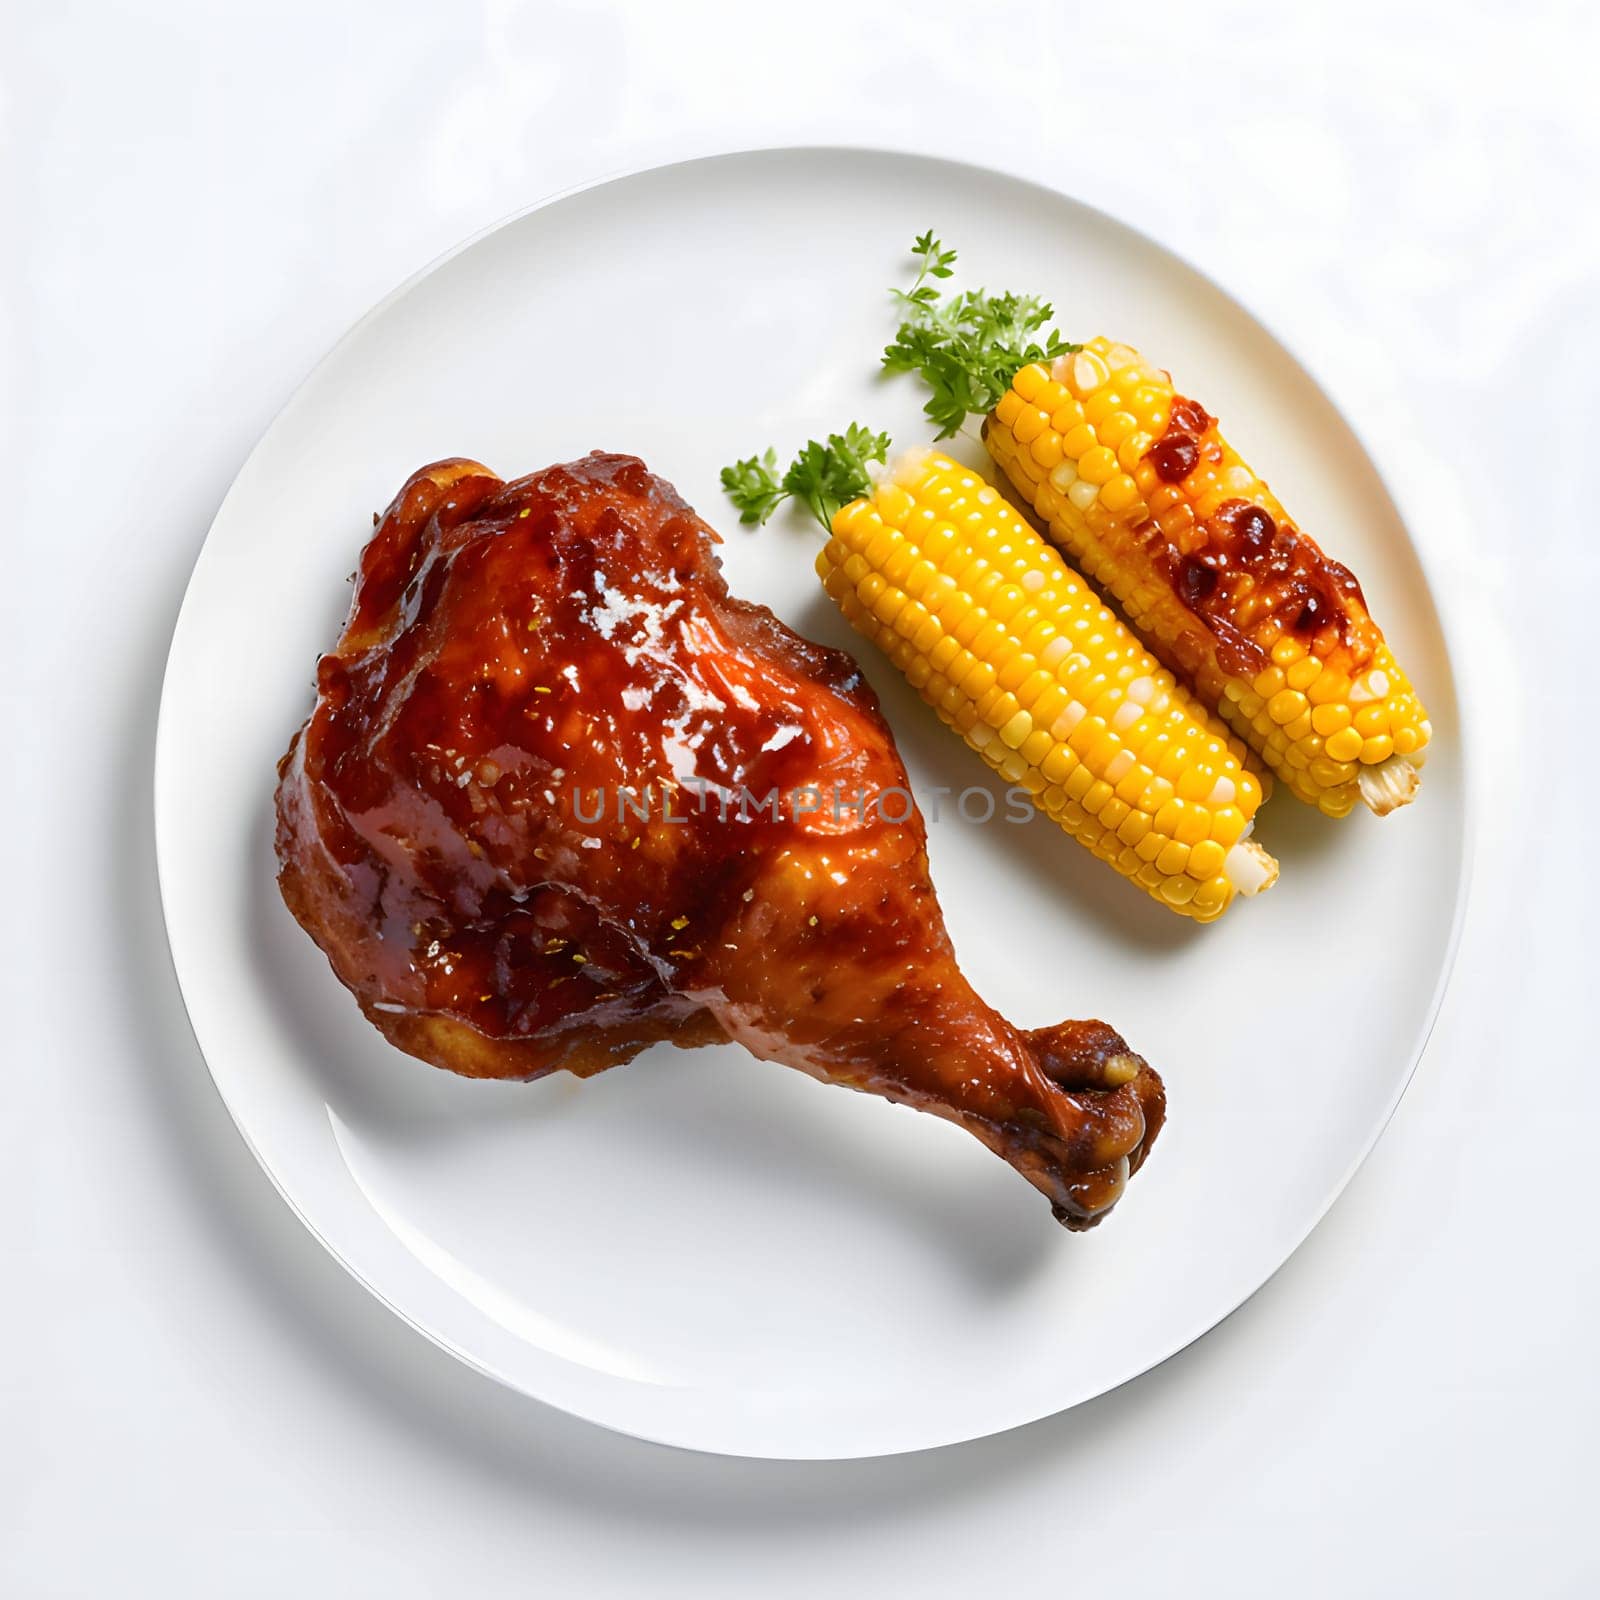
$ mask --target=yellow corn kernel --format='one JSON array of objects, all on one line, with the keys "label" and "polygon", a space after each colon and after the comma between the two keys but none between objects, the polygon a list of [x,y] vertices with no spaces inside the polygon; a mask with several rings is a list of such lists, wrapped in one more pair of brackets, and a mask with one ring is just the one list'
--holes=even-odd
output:
[{"label": "yellow corn kernel", "polygon": [[1364,740],[1360,732],[1353,727],[1347,726],[1328,738],[1325,745],[1325,750],[1328,757],[1338,762],[1348,762],[1358,760],[1363,750]]},{"label": "yellow corn kernel", "polygon": [[1031,444],[1049,425],[1048,415],[1034,408],[1024,408],[1019,414],[1013,426],[1014,435],[1022,444]]},{"label": "yellow corn kernel", "polygon": [[1314,705],[1333,704],[1347,704],[1352,685],[1348,675],[1325,667],[1305,692]]},{"label": "yellow corn kernel", "polygon": [[1315,655],[1306,654],[1287,668],[1286,681],[1289,688],[1304,693],[1321,673],[1321,662]]},{"label": "yellow corn kernel", "polygon": [[1098,443],[1094,429],[1086,422],[1073,427],[1062,437],[1062,446],[1064,454],[1076,463],[1085,453],[1097,447]]},{"label": "yellow corn kernel", "polygon": [[1106,510],[1115,514],[1120,514],[1130,509],[1139,500],[1139,490],[1133,479],[1124,472],[1112,477],[1102,485],[1099,500]]},{"label": "yellow corn kernel", "polygon": [[1058,740],[1053,740],[1051,749],[1039,763],[1040,771],[1049,783],[1059,785],[1064,783],[1076,764],[1077,758],[1070,748]]},{"label": "yellow corn kernel", "polygon": [[1181,908],[1192,902],[1197,892],[1197,886],[1193,879],[1186,876],[1170,876],[1161,886],[1160,893],[1163,899],[1175,908]]},{"label": "yellow corn kernel", "polygon": [[1114,452],[1100,443],[1083,452],[1078,462],[1078,468],[1080,479],[1096,485],[1105,484],[1117,474],[1118,468]]},{"label": "yellow corn kernel", "polygon": [[1047,426],[1033,442],[1030,448],[1032,457],[1043,472],[1049,472],[1063,460],[1063,454],[1060,437],[1053,429]]},{"label": "yellow corn kernel", "polygon": [[1291,722],[1306,710],[1306,696],[1295,690],[1279,690],[1267,703],[1267,715],[1279,725]]},{"label": "yellow corn kernel", "polygon": [[1033,730],[1032,719],[1026,711],[1018,710],[999,730],[1000,739],[1009,749],[1018,749]]},{"label": "yellow corn kernel", "polygon": [[1118,836],[1126,846],[1135,846],[1149,833],[1151,826],[1151,816],[1143,810],[1130,808],[1127,815],[1118,828]]},{"label": "yellow corn kernel", "polygon": [[1133,415],[1125,411],[1117,411],[1107,416],[1100,424],[1098,430],[1101,443],[1115,451],[1127,437],[1137,431],[1138,425]]},{"label": "yellow corn kernel", "polygon": [[1213,814],[1210,835],[1211,839],[1228,849],[1243,836],[1247,819],[1241,808],[1226,805]]},{"label": "yellow corn kernel", "polygon": [[1021,369],[1014,378],[1012,386],[1024,402],[1031,404],[1037,400],[1051,382],[1049,373],[1042,365],[1032,364]]}]

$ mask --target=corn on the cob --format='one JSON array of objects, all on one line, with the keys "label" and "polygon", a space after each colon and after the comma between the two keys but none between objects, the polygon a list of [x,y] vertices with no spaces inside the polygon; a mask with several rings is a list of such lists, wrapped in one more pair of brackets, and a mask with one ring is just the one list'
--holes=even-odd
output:
[{"label": "corn on the cob", "polygon": [[1357,580],[1294,525],[1267,487],[1233,451],[1203,408],[1175,392],[1169,374],[1149,366],[1132,348],[1099,338],[1053,362],[1024,365],[984,425],[990,453],[1060,546],[1122,607],[1134,628],[1158,656],[1182,674],[1296,795],[1332,816],[1346,815],[1359,797],[1380,816],[1413,798],[1431,729],[1421,706],[1367,610]]},{"label": "corn on the cob", "polygon": [[1277,864],[1247,835],[1262,796],[1261,779],[1245,766],[1245,749],[1163,669],[1057,554],[992,487],[945,455],[918,449],[906,452],[871,492],[840,507],[816,569],[851,623],[883,648],[926,702],[1008,781],[1025,787],[1037,805],[1083,845],[1172,909],[1201,922],[1219,917],[1237,893],[1255,893],[1276,878]]}]

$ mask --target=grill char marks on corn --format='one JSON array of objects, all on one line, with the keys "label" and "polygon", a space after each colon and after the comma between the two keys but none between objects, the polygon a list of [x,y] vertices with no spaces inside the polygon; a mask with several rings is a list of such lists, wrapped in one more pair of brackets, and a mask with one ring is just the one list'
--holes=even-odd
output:
[{"label": "grill char marks on corn", "polygon": [[988,450],[1061,548],[1120,606],[1147,646],[1184,677],[1295,795],[1334,817],[1347,814],[1359,798],[1380,815],[1413,799],[1430,731],[1425,712],[1366,608],[1360,587],[1349,570],[1326,557],[1220,434],[1215,419],[1130,348],[1099,338],[1052,363],[1022,367],[983,431]]},{"label": "grill char marks on corn", "polygon": [[1174,679],[996,490],[944,454],[916,449],[906,453],[873,492],[842,507],[816,566],[827,590],[856,628],[879,645],[928,704],[999,774],[1028,791],[1036,805],[1083,845],[1171,909],[1201,922],[1218,918],[1236,896],[1269,886],[1277,866],[1247,835],[1262,797],[1261,779],[1246,767],[1245,748]]}]

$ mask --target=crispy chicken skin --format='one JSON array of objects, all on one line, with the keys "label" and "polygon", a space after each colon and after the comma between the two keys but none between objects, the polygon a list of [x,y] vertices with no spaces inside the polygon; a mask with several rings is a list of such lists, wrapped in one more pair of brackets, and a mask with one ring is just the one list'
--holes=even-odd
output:
[{"label": "crispy chicken skin", "polygon": [[350,617],[335,650],[319,662],[316,706],[279,765],[277,844],[282,897],[375,1025],[402,1051],[468,1076],[531,1079],[561,1068],[584,1076],[628,1060],[649,1043],[736,1040],[757,1056],[943,1116],[968,1129],[1042,1191],[1069,1228],[1092,1225],[1115,1201],[1161,1126],[1161,1080],[1102,1022],[1019,1031],[980,1000],[959,971],[928,874],[924,828],[888,727],[850,657],[795,636],[766,609],[729,596],[713,548],[717,536],[636,458],[598,453],[507,483],[471,460],[445,460],[413,474],[381,520],[362,556]]}]

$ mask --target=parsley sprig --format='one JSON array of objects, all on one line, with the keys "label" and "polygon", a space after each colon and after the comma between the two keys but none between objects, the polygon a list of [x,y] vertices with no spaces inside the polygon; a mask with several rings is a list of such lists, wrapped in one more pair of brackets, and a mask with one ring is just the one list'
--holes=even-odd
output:
[{"label": "parsley sprig", "polygon": [[723,468],[720,475],[723,488],[740,512],[740,523],[752,525],[764,524],[788,495],[777,473],[777,457],[775,449],[770,447],[760,456],[753,456]]},{"label": "parsley sprig", "polygon": [[910,290],[892,290],[905,315],[895,339],[883,352],[882,365],[891,372],[917,371],[931,392],[923,409],[939,428],[938,439],[956,433],[968,415],[987,413],[1000,401],[1016,372],[1032,362],[1047,361],[1081,347],[1064,340],[1054,328],[1041,341],[1033,337],[1055,316],[1051,304],[1035,296],[969,290],[946,297],[934,280],[950,279],[957,256],[929,231],[916,238],[911,249],[921,264]]},{"label": "parsley sprig", "polygon": [[872,483],[867,463],[885,461],[890,438],[852,422],[842,434],[829,434],[825,443],[810,439],[779,478],[776,453],[772,448],[723,468],[720,483],[740,513],[742,524],[763,525],[780,505],[792,497],[802,500],[825,529],[831,530],[832,519],[844,504],[871,491]]}]

